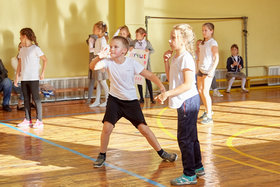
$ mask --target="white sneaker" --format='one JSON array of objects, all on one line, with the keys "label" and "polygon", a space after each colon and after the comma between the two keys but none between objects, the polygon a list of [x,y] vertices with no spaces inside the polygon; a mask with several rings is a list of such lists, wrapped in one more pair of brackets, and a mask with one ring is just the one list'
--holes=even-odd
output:
[{"label": "white sneaker", "polygon": [[36,123],[33,125],[33,128],[43,128],[44,126],[43,122],[37,119]]},{"label": "white sneaker", "polygon": [[215,89],[213,92],[213,96],[219,97],[223,97],[223,94],[220,93],[218,89]]},{"label": "white sneaker", "polygon": [[99,107],[106,107],[107,103],[108,102],[104,102],[100,104]]},{"label": "white sneaker", "polygon": [[28,127],[32,126],[32,121],[30,120],[29,122],[25,117],[24,121],[18,124],[17,127]]},{"label": "white sneaker", "polygon": [[100,102],[95,102],[92,104],[88,106],[90,107],[96,107],[100,105]]},{"label": "white sneaker", "polygon": [[245,88],[240,89],[242,90],[242,92],[246,93],[250,92]]},{"label": "white sneaker", "polygon": [[226,93],[230,93],[230,89],[226,89]]}]

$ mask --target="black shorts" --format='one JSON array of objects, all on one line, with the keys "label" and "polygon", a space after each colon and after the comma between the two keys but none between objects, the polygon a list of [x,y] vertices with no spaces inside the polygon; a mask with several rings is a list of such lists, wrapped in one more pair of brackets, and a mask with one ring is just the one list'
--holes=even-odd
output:
[{"label": "black shorts", "polygon": [[197,76],[202,77],[205,75],[209,75],[204,73],[203,74],[200,70],[197,72]]},{"label": "black shorts", "polygon": [[128,120],[137,128],[139,124],[143,124],[147,125],[138,100],[127,101],[125,100],[121,100],[117,98],[110,95],[109,95],[107,103],[106,110],[104,117],[102,121],[104,123],[105,121],[109,122],[114,126],[120,118],[124,117]]}]

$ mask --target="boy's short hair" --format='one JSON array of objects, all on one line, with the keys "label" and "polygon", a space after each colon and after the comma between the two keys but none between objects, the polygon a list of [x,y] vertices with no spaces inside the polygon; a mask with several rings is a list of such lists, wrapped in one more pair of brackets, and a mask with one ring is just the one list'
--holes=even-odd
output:
[{"label": "boy's short hair", "polygon": [[238,50],[239,49],[237,44],[233,44],[231,47],[232,48],[230,49],[235,48]]},{"label": "boy's short hair", "polygon": [[143,34],[147,34],[146,30],[143,28],[141,27],[137,29],[136,32],[137,33]]},{"label": "boy's short hair", "polygon": [[114,40],[116,40],[121,41],[121,42],[128,51],[129,49],[129,42],[125,37],[119,36],[115,36],[111,39]]}]

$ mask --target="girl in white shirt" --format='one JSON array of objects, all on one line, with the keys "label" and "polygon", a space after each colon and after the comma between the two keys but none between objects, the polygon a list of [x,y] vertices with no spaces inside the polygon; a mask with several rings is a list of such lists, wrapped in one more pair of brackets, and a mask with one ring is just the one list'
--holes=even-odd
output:
[{"label": "girl in white shirt", "polygon": [[[18,124],[19,127],[28,127],[32,125],[31,116],[31,108],[30,104],[31,96],[35,104],[37,117],[37,121],[33,126],[33,128],[39,128],[43,127],[42,116],[42,107],[39,92],[39,80],[43,80],[47,61],[47,58],[38,46],[38,44],[36,40],[36,36],[31,28],[23,28],[20,32],[20,38],[22,46],[19,53],[18,58],[18,64],[17,68],[16,77],[14,83],[17,88],[18,85],[19,75],[21,75],[21,84],[22,90],[24,97],[25,119],[22,123]],[[41,73],[39,72],[41,67],[40,64],[40,60],[44,61]]]},{"label": "girl in white shirt", "polygon": [[[191,27],[187,24],[183,24],[174,26],[170,36],[170,40],[169,41],[172,51],[165,52],[164,56],[165,68],[168,80],[169,80],[169,91],[162,93],[155,98],[162,102],[169,98],[169,107],[172,108],[177,109],[178,118],[178,122],[177,136],[178,142],[182,156],[183,169],[183,174],[177,178],[170,181],[172,185],[197,184],[197,176],[205,175],[203,166],[201,162],[201,155],[197,132],[197,118],[200,105],[200,100],[196,85],[196,81],[195,77],[196,71],[194,59],[194,41],[195,37]],[[172,55],[173,51],[175,52],[174,57],[171,58],[171,62],[169,64],[169,60]]]},{"label": "girl in white shirt", "polygon": [[212,81],[215,74],[215,71],[219,61],[218,45],[216,41],[215,41],[213,37],[214,31],[214,25],[211,23],[205,23],[202,27],[202,32],[204,39],[199,46],[199,61],[198,66],[199,70],[197,74],[197,85],[200,96],[205,107],[205,111],[201,117],[199,118],[202,119],[201,123],[204,124],[211,124],[213,123],[212,114],[213,114],[212,109],[212,101],[209,92]]},{"label": "girl in white shirt", "polygon": [[[95,71],[95,77],[97,82],[96,95],[96,99],[94,103],[89,106],[92,107],[98,107],[96,106],[105,107],[107,104],[107,100],[109,89],[106,80],[108,79],[108,75],[106,71],[102,70],[99,70]],[[97,56],[99,52],[100,52],[107,47],[109,51],[109,47],[107,43],[108,41],[107,25],[104,22],[100,21],[95,24],[95,29],[97,29],[96,33],[98,37],[98,38],[95,43],[94,54],[96,56]],[[101,86],[104,90],[105,94],[105,101],[102,103],[100,103],[101,93]]]}]

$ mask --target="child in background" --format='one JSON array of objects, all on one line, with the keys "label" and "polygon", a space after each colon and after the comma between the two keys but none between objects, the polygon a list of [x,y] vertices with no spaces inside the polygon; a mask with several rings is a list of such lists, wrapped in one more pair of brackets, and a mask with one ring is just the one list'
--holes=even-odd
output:
[{"label": "child in background", "polygon": [[246,93],[248,93],[248,91],[245,87],[246,81],[246,75],[242,72],[239,71],[244,67],[242,57],[238,55],[238,48],[237,44],[233,44],[231,47],[231,58],[230,56],[227,60],[227,67],[228,73],[227,71],[226,77],[228,80],[228,86],[226,90],[227,93],[230,93],[230,90],[233,83],[235,79],[241,79],[242,83],[241,86],[241,90]]},{"label": "child in background", "polygon": [[[89,53],[89,64],[94,57],[95,57],[94,53],[95,43],[98,37],[97,34],[98,34],[97,32],[98,30],[94,24],[93,29],[93,31],[92,29],[93,34],[89,35],[89,37],[86,41],[88,45]],[[88,76],[89,81],[88,88],[88,99],[86,103],[89,104],[91,102],[91,98],[92,96],[95,83],[95,71],[93,71],[89,69]]]},{"label": "child in background", "polygon": [[[150,53],[151,55],[154,51],[154,50],[150,42],[145,38],[147,33],[146,34],[146,30],[142,28],[138,28],[136,31],[136,40],[135,40],[130,44],[136,49],[142,49],[148,52],[149,52],[149,56],[147,64],[147,70],[151,71],[150,58]],[[152,84],[150,80],[146,79],[146,84],[148,88],[150,96],[151,103],[154,104],[155,102],[153,97],[153,93]],[[140,97],[139,103],[144,103],[143,90],[143,89],[142,85],[138,85],[138,89]]]},{"label": "child in background", "polygon": [[[97,70],[96,72],[95,70],[97,84],[96,93],[96,98],[94,103],[89,106],[90,107],[98,107],[96,106],[105,107],[107,104],[108,93],[109,91],[108,86],[106,80],[108,79],[108,75],[106,71],[102,70]],[[95,43],[95,48],[93,49],[94,53],[95,56],[104,49],[107,48],[109,49],[108,44],[107,45],[108,39],[107,26],[104,22],[100,21],[93,26],[96,28],[96,33],[98,37],[98,38]],[[101,94],[101,86],[104,90],[105,94],[105,100],[104,102],[100,104]]]},{"label": "child in background", "polygon": [[165,88],[157,77],[146,69],[134,59],[125,56],[129,48],[129,44],[126,38],[119,36],[115,36],[110,43],[110,48],[111,58],[102,59],[107,56],[106,51],[102,51],[99,56],[94,59],[90,65],[91,70],[106,68],[110,74],[110,93],[108,98],[108,102],[103,120],[103,127],[101,137],[101,144],[99,156],[94,164],[94,167],[102,167],[106,159],[106,153],[109,142],[109,139],[115,125],[120,118],[124,117],[132,123],[147,140],[150,145],[156,150],[162,159],[172,162],[176,160],[177,156],[175,153],[169,154],[162,149],[155,136],[147,125],[139,103],[137,99],[136,90],[134,84],[134,75],[139,74],[152,81],[164,92]]},{"label": "child in background", "polygon": [[[38,128],[43,127],[42,116],[42,107],[39,92],[39,80],[44,80],[44,74],[47,62],[47,58],[39,47],[37,42],[36,37],[32,29],[28,28],[23,28],[20,32],[20,38],[22,46],[19,53],[18,58],[19,58],[18,63],[15,81],[14,80],[14,84],[17,88],[20,73],[22,78],[21,85],[24,97],[25,118],[23,122],[17,125],[20,127],[28,127],[32,125],[31,114],[31,105],[30,107],[31,96],[35,103],[37,119],[36,123],[33,126],[33,128]],[[43,65],[42,70],[40,75],[40,60],[43,60]]]},{"label": "child in background", "polygon": [[204,124],[211,124],[213,123],[212,114],[213,116],[212,107],[212,101],[209,93],[211,84],[214,76],[215,75],[215,71],[219,61],[218,45],[216,41],[213,37],[214,33],[214,25],[211,23],[205,23],[202,27],[202,32],[204,39],[199,46],[199,61],[198,66],[199,70],[197,74],[197,85],[200,96],[205,107],[205,111],[201,117],[199,118],[202,119],[201,123]]},{"label": "child in background", "polygon": [[[197,180],[196,178],[205,174],[201,159],[200,144],[198,140],[197,127],[197,120],[200,104],[200,99],[196,85],[196,74],[194,58],[194,39],[195,37],[191,27],[187,24],[181,24],[173,27],[169,41],[172,51],[165,52],[164,57],[165,69],[168,76],[169,84],[169,91],[162,93],[155,98],[162,102],[169,98],[169,107],[177,110],[178,119],[177,123],[178,127],[177,132],[177,138],[182,156],[183,169],[183,174],[177,178],[170,181],[172,185],[196,184]],[[171,57],[174,50],[175,54]],[[170,57],[171,61],[169,65],[169,62]]]},{"label": "child in background", "polygon": [[130,45],[132,45],[130,44],[134,41],[131,39],[131,35],[129,29],[125,24],[124,26],[122,26],[118,29],[114,35],[114,36],[118,36],[118,35],[123,37],[127,39]]}]

